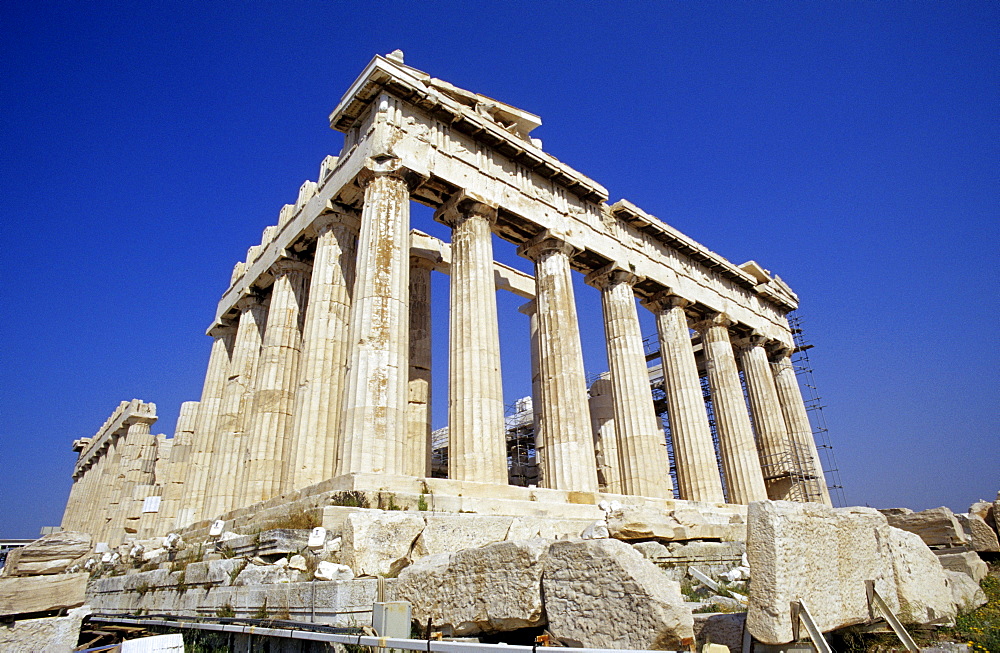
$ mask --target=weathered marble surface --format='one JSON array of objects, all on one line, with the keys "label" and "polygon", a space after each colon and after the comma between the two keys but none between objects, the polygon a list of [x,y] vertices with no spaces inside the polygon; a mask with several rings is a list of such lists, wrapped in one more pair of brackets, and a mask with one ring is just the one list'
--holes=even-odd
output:
[{"label": "weathered marble surface", "polygon": [[545,539],[503,542],[452,554],[440,554],[423,558],[401,572],[395,585],[396,599],[410,601],[413,605],[413,618],[424,625],[429,618],[434,628],[458,636],[497,632],[537,626],[546,623],[541,591],[543,569],[549,544]]},{"label": "weathered marble surface", "polygon": [[565,643],[575,646],[602,648],[662,649],[683,650],[694,644],[693,618],[680,593],[680,584],[667,578],[659,569],[626,543],[612,539],[557,541],[550,546],[542,581],[545,605],[550,631]]}]

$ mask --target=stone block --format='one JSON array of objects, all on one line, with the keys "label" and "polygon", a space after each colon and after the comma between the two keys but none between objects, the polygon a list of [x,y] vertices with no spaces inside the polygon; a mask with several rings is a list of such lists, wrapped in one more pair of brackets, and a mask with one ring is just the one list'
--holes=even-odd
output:
[{"label": "stone block", "polygon": [[342,562],[352,568],[357,575],[378,575],[393,576],[410,563],[415,541],[426,525],[422,517],[401,511],[370,511],[348,514],[343,526]]},{"label": "stone block", "polygon": [[343,580],[350,580],[354,578],[353,571],[348,566],[325,561],[320,561],[313,576],[318,580],[328,581]]},{"label": "stone block", "polygon": [[971,512],[967,514],[956,514],[955,516],[961,525],[971,548],[978,552],[1000,552],[1000,544],[995,530],[981,517],[977,514]]},{"label": "stone block", "polygon": [[63,653],[75,650],[78,642],[80,629],[83,618],[90,613],[90,608],[84,606],[69,611],[66,616],[19,620],[0,628],[0,650],[9,651],[30,651],[36,653]]},{"label": "stone block", "polygon": [[88,573],[66,574],[18,577],[0,578],[0,616],[5,616],[57,610],[65,608],[74,608],[84,604]]},{"label": "stone block", "polygon": [[642,540],[679,541],[703,539],[734,540],[742,540],[745,536],[745,525],[737,523],[722,522],[718,520],[709,520],[698,510],[688,508],[668,511],[642,506],[624,506],[609,513],[606,521],[611,537],[625,541]]},{"label": "stone block", "polygon": [[880,511],[888,520],[890,526],[915,533],[920,536],[927,545],[933,547],[948,547],[962,545],[965,541],[964,531],[952,511],[946,506],[917,512],[902,512],[898,509],[889,509]]},{"label": "stone block", "polygon": [[935,622],[952,622],[956,615],[952,593],[943,569],[936,556],[917,534],[890,527],[889,549],[895,573],[897,594],[900,608],[897,615],[904,624],[921,624]]},{"label": "stone block", "polygon": [[543,593],[550,631],[567,645],[583,647],[647,649],[689,649],[694,642],[693,621],[690,609],[685,605],[678,583],[667,578],[659,569],[626,543],[613,539],[557,541],[550,546],[542,581]]},{"label": "stone block", "polygon": [[944,570],[952,596],[953,601],[959,614],[964,614],[970,612],[983,605],[988,601],[983,589],[967,574],[959,571]]},{"label": "stone block", "polygon": [[46,535],[17,550],[17,556],[12,560],[8,559],[9,575],[60,574],[73,564],[82,564],[82,559],[90,553],[92,545],[92,537],[86,533],[70,531],[63,531]]},{"label": "stone block", "polygon": [[701,651],[706,644],[714,644],[726,646],[731,651],[740,651],[742,647],[743,630],[746,619],[746,612],[739,613],[716,613],[694,614],[694,629],[697,646],[697,650]]},{"label": "stone block", "polygon": [[504,541],[511,526],[512,518],[501,516],[488,516],[468,514],[428,514],[425,519],[426,525],[416,543],[414,554],[420,556],[455,552]]},{"label": "stone block", "polygon": [[780,501],[760,501],[749,504],[747,554],[752,574],[747,624],[752,636],[766,644],[783,644],[792,641],[791,601],[801,600],[805,602],[823,632],[866,621],[869,616],[865,581],[873,579],[877,590],[894,612],[899,610],[895,574],[888,546],[890,530],[885,517],[875,510],[863,508],[835,509],[816,503],[799,503]]},{"label": "stone block", "polygon": [[988,566],[979,556],[976,552],[968,551],[955,553],[938,553],[938,559],[944,569],[961,572],[967,574],[978,585],[988,573]]},{"label": "stone block", "polygon": [[297,553],[306,547],[310,531],[295,529],[272,529],[253,535],[242,536],[228,540],[225,545],[237,556],[273,556]]},{"label": "stone block", "polygon": [[986,522],[990,527],[995,529],[995,521],[993,511],[993,502],[979,501],[971,505],[968,511],[969,514],[973,514],[978,516]]},{"label": "stone block", "polygon": [[500,542],[451,554],[444,553],[422,558],[401,572],[395,586],[395,598],[412,602],[414,619],[425,624],[429,618],[435,628],[456,636],[500,632],[543,625],[545,621],[541,592],[543,561],[549,543],[541,538],[532,540]]}]

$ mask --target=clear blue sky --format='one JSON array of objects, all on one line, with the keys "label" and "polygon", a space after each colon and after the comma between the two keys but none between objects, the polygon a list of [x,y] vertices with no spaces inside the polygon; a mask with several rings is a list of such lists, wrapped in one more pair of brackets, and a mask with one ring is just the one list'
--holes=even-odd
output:
[{"label": "clear blue sky", "polygon": [[[849,504],[922,508],[944,505],[960,510],[1000,489],[997,303],[1000,189],[1000,4],[993,2],[686,2],[606,3],[364,2],[70,3],[12,0],[1,8],[2,246],[6,283],[1,285],[0,536],[27,537],[60,521],[70,482],[72,439],[92,435],[119,401],[136,397],[157,403],[161,417],[154,430],[171,434],[181,401],[198,399],[210,342],[203,334],[232,270],[306,179],[315,179],[321,158],[340,151],[341,135],[329,129],[325,118],[373,54],[403,48],[408,63],[442,79],[539,114],[544,149],[631,201],[737,263],[754,258],[797,290]],[[513,312],[518,302],[501,296],[506,400],[528,393],[523,318]],[[581,286],[579,298],[592,373],[604,367],[597,292]],[[444,381],[444,304],[437,306],[437,380]],[[435,231],[425,211],[414,211],[414,224]],[[497,243],[498,256],[509,260],[510,245]],[[434,410],[437,426],[445,420],[441,401]]]}]

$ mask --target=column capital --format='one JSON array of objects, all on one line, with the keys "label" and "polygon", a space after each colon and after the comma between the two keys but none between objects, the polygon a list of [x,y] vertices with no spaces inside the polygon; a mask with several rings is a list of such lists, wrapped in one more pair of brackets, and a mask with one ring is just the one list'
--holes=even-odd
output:
[{"label": "column capital", "polygon": [[355,232],[360,231],[360,215],[352,211],[346,211],[328,202],[326,209],[317,217],[313,224],[313,228],[319,237],[328,231],[338,226],[343,226]]},{"label": "column capital", "polygon": [[537,262],[541,257],[547,253],[554,252],[559,252],[571,257],[582,250],[567,242],[561,234],[548,230],[543,230],[541,233],[518,247],[518,254]]},{"label": "column capital", "polygon": [[726,314],[719,312],[705,316],[705,318],[692,324],[691,327],[700,333],[702,333],[714,327],[729,327],[736,323]]},{"label": "column capital", "polygon": [[766,345],[768,356],[770,362],[778,362],[786,358],[790,358],[795,349],[777,341],[772,341]]},{"label": "column capital", "polygon": [[762,346],[766,343],[767,339],[764,335],[756,331],[753,331],[749,334],[739,338],[734,338],[732,341],[734,347],[738,349],[750,349],[755,347]]},{"label": "column capital", "polygon": [[411,254],[409,258],[409,263],[411,268],[423,268],[431,270],[435,270],[439,262],[424,256],[418,256]]},{"label": "column capital", "polygon": [[623,283],[632,286],[644,279],[644,277],[635,274],[633,271],[622,268],[619,264],[613,262],[587,275],[585,279],[586,283],[599,289],[604,290]]},{"label": "column capital", "polygon": [[254,307],[259,306],[262,302],[262,298],[255,292],[247,292],[238,299],[235,304],[237,308],[241,313]]},{"label": "column capital", "polygon": [[654,312],[664,312],[674,307],[686,308],[694,303],[673,293],[672,289],[667,289],[657,293],[651,297],[642,301],[642,305]]},{"label": "column capital", "polygon": [[311,268],[310,264],[292,258],[286,257],[278,259],[269,269],[269,272],[276,278],[295,272],[307,273]]},{"label": "column capital", "polygon": [[236,326],[232,324],[220,323],[214,325],[209,329],[208,333],[211,337],[216,338],[225,337],[234,334],[236,330]]},{"label": "column capital", "polygon": [[486,218],[492,226],[496,221],[497,215],[497,208],[495,204],[471,192],[462,190],[455,194],[434,213],[434,219],[454,228],[472,216],[478,216]]},{"label": "column capital", "polygon": [[537,301],[533,299],[518,307],[518,311],[523,314],[529,316],[534,315],[537,311]]},{"label": "column capital", "polygon": [[400,159],[392,157],[378,159],[368,158],[356,178],[356,182],[363,190],[376,179],[386,177],[398,179],[406,183],[409,190],[411,191],[425,181],[426,177],[403,166]]}]

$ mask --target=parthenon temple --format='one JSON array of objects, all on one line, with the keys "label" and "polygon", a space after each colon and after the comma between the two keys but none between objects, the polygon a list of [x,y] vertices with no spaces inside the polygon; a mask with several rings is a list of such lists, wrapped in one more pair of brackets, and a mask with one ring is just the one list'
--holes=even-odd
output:
[{"label": "parthenon temple", "polygon": [[[152,435],[156,407],[138,400],[123,402],[94,437],[74,443],[80,453],[62,526],[115,544],[130,534],[162,534],[279,498],[327,489],[428,489],[441,499],[492,501],[490,511],[513,514],[530,504],[570,508],[609,500],[671,506],[686,501],[720,508],[766,498],[831,503],[791,356],[795,345],[786,315],[797,307],[797,297],[783,281],[752,261],[737,266],[624,199],[609,205],[605,188],[546,153],[530,132],[541,124],[539,116],[455,86],[408,66],[398,52],[373,58],[330,115],[330,126],[344,134],[343,151],[322,161],[316,181],[306,181],[232,275],[208,329],[212,344],[200,400],[183,403],[173,438]],[[531,359],[531,398],[519,403],[525,416],[512,437],[503,392],[497,291],[519,295],[531,327],[523,332],[523,350]],[[431,444],[431,277],[449,275],[447,432],[443,443]],[[573,273],[600,291],[609,370],[594,382],[587,383]],[[434,219],[451,229],[450,243],[410,228],[410,200],[434,208]],[[517,246],[517,253],[534,263],[531,276],[494,260],[494,235]],[[521,486],[514,479],[511,437],[530,452],[531,478]],[[639,310],[654,314],[659,352],[651,356],[644,347]],[[650,381],[663,393],[659,409]]]}]

